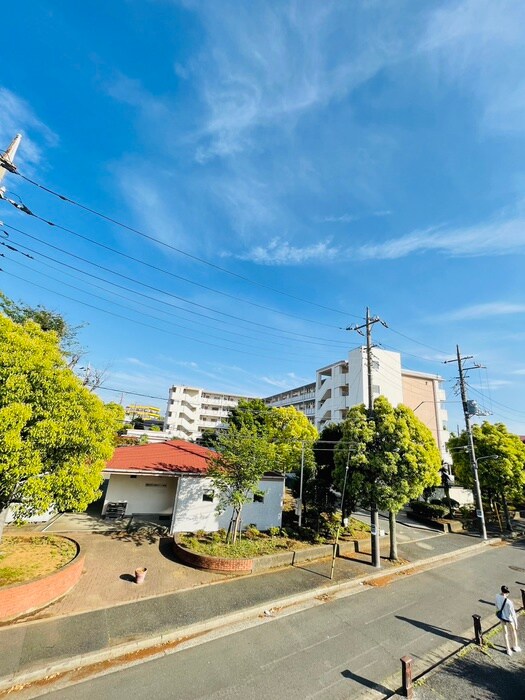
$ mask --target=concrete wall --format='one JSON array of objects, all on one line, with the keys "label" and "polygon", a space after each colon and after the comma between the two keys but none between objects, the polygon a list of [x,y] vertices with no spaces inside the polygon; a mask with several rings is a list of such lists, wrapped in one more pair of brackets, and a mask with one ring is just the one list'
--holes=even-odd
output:
[{"label": "concrete wall", "polygon": [[[203,501],[204,494],[213,491],[211,479],[204,477],[180,477],[174,518],[172,522],[171,532],[193,532],[200,529],[208,531],[214,531],[223,528],[227,529],[231,518],[231,507],[219,516],[215,511],[218,501],[215,493],[213,501]],[[249,502],[243,508],[242,517],[243,527],[253,523],[260,530],[266,530],[271,527],[279,527],[281,523],[284,489],[284,483],[283,479],[275,480],[265,479],[260,482],[259,487],[264,493],[264,502]]]},{"label": "concrete wall", "polygon": [[127,501],[126,516],[135,513],[152,513],[164,515],[170,515],[173,511],[177,485],[177,477],[169,476],[136,476],[125,474],[111,474],[104,503],[103,512],[105,512],[107,503],[115,501]]}]

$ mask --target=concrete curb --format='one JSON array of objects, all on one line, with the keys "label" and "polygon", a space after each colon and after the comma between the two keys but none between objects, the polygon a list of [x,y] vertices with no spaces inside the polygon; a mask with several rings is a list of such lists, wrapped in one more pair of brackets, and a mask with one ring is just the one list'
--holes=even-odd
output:
[{"label": "concrete curb", "polygon": [[[0,678],[0,693],[4,694],[9,691],[70,672],[85,669],[82,675],[83,679],[88,678],[87,667],[100,665],[105,662],[115,662],[105,669],[93,668],[93,675],[103,675],[114,670],[117,666],[123,668],[167,655],[179,650],[203,643],[219,636],[225,636],[236,631],[235,627],[243,623],[243,628],[270,621],[306,608],[324,604],[334,598],[344,597],[360,591],[369,583],[382,578],[395,577],[399,574],[413,570],[417,573],[464,558],[475,555],[484,548],[501,542],[501,537],[479,542],[443,555],[439,555],[354,579],[336,584],[330,584],[259,605],[247,607],[239,611],[182,627],[168,633],[146,637],[85,654],[50,663],[40,668],[13,674]],[[152,652],[134,660],[132,656],[148,650]],[[277,614],[264,615],[264,611],[276,610]],[[379,698],[375,690],[369,698]],[[118,658],[123,663],[117,664]]]}]

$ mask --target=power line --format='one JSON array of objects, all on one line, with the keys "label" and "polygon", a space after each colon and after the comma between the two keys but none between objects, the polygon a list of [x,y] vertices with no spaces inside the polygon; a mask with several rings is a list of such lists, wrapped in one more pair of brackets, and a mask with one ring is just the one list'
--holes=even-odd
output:
[{"label": "power line", "polygon": [[37,215],[31,212],[32,216],[41,222],[70,234],[104,249],[152,269],[182,281],[200,288],[255,307],[291,318],[334,328],[332,325],[316,321],[285,312],[266,305],[260,304],[217,289],[188,278],[152,264],[123,252],[117,249],[95,240],[74,230],[51,221]]},{"label": "power line", "polygon": [[3,273],[44,290],[62,297],[74,302],[88,307],[112,316],[177,337],[191,340],[200,344],[206,345],[224,350],[236,352],[242,354],[249,355],[253,357],[262,357],[266,359],[275,359],[275,356],[264,355],[254,352],[249,352],[241,350],[236,347],[227,347],[206,341],[201,338],[195,338],[172,332],[164,328],[160,328],[120,314],[115,313],[69,296],[51,289],[42,285],[38,284],[31,280],[28,280],[12,273],[2,270]]},{"label": "power line", "polygon": [[[81,292],[82,293],[89,293],[91,298],[93,297],[120,307],[138,314],[143,317],[153,319],[161,322],[165,322],[165,320],[153,315],[144,313],[142,310],[138,310],[117,302],[91,292],[87,292],[83,289],[74,285],[61,281],[61,286],[66,286]],[[256,338],[250,338],[241,334],[226,330],[220,329],[223,332],[232,335],[240,336],[246,339],[253,340],[253,342],[261,342]],[[175,326],[184,330],[195,331],[195,329],[176,323],[170,320],[170,326]],[[13,260],[9,261],[30,270],[33,269],[19,261]],[[37,270],[37,274],[41,275],[49,279],[54,280],[52,276]],[[289,342],[287,343],[296,342],[304,343],[308,341],[298,341],[294,339],[285,339]],[[236,343],[249,348],[251,345],[239,341],[235,341]],[[279,343],[272,340],[272,344],[287,347],[286,343]],[[161,313],[170,314],[170,312],[162,309],[158,309]],[[123,298],[128,298],[123,295],[118,294],[115,292],[109,292]],[[227,342],[233,342],[226,338],[216,338],[219,340],[223,340]],[[98,288],[101,287],[98,285],[92,285]],[[195,322],[189,319],[190,322],[198,323],[200,322]],[[145,304],[149,308],[153,308],[150,306]],[[200,332],[198,328],[196,332]]]},{"label": "power line", "polygon": [[[137,280],[78,255],[72,253],[50,243],[43,241],[28,233],[8,224],[4,223],[7,228],[30,238],[49,247],[95,267],[144,287],[176,299],[183,302],[232,319],[271,330],[279,330],[284,333],[310,339],[312,336],[279,329],[274,326],[264,324],[211,308],[211,307],[189,300],[183,297]],[[117,284],[78,269],[65,263],[58,263],[94,277],[114,286],[121,286]],[[41,253],[36,253],[43,257],[58,262],[54,259]],[[19,246],[23,248],[30,249],[22,245]],[[136,290],[135,294],[142,294]]]},{"label": "power line", "polygon": [[[181,318],[179,315],[167,310],[130,299],[129,295],[125,295],[105,288],[90,281],[86,282],[91,286],[132,302],[141,304],[141,308],[146,307],[175,318]],[[61,284],[69,287],[83,293],[88,293],[92,296],[111,303],[139,314],[148,317],[164,322],[164,319],[159,318],[150,314],[146,314],[141,310],[137,310],[124,305],[71,284],[61,282]],[[255,333],[263,333],[267,336],[284,340],[288,343],[295,343],[319,345],[326,346],[326,344],[307,340],[291,338],[256,329],[251,330]],[[180,307],[121,285],[117,285],[118,287],[145,298],[178,308]],[[256,342],[260,342],[258,338],[253,338],[248,335],[220,328],[216,329],[212,327],[215,330],[232,335],[238,336]],[[229,325],[233,325],[232,323],[196,312],[190,312],[196,315],[203,316],[216,322]],[[208,331],[210,330],[209,324],[189,318],[190,319],[183,319],[191,323],[205,326]],[[92,278],[92,275],[72,266],[68,266],[60,261],[53,261],[60,265],[67,266],[80,272]],[[194,329],[170,321],[171,324],[187,330],[194,331]],[[31,270],[32,268],[19,261],[13,260],[9,261]],[[54,281],[56,279],[51,276],[37,269],[37,273]],[[67,272],[61,273],[76,280],[79,279]],[[32,251],[38,256],[49,257],[35,251]],[[10,247],[15,251],[27,256],[27,254],[17,250],[16,248]],[[284,343],[278,343],[272,340],[273,344],[288,346]],[[56,270],[57,268],[49,264],[46,266]],[[19,244],[17,245],[28,250],[33,250]],[[114,283],[104,280],[108,285]],[[102,279],[97,276],[93,276],[96,279]],[[34,260],[34,256],[29,256]]]},{"label": "power line", "polygon": [[386,326],[390,331],[410,341],[420,345],[428,348],[446,356],[448,356],[449,353],[439,349],[415,339],[408,336],[394,329],[390,326]]},{"label": "power line", "polygon": [[16,174],[24,180],[36,187],[66,202],[105,220],[140,236],[155,243],[163,246],[195,261],[241,280],[289,298],[329,311],[345,316],[354,316],[341,311],[283,291],[257,281],[218,265],[163,241],[94,209],[82,204],[39,183],[17,171]]}]

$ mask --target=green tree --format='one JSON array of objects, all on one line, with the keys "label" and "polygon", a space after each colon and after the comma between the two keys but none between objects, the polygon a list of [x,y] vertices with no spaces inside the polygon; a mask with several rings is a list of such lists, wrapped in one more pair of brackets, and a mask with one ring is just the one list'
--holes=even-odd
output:
[{"label": "green tree", "polygon": [[219,431],[212,429],[204,429],[202,433],[201,437],[197,438],[195,442],[200,445],[209,449],[215,450],[216,446],[219,436]]},{"label": "green tree", "polygon": [[307,497],[311,492],[316,472],[313,446],[318,436],[318,432],[305,415],[292,407],[277,408],[269,407],[260,399],[240,400],[237,407],[230,412],[229,425],[237,428],[244,427],[256,435],[266,440],[270,445],[272,453],[272,469],[287,474],[295,473],[297,477],[293,483],[293,493],[295,497],[299,497],[301,468],[303,473],[303,502],[306,513]]},{"label": "green tree", "polygon": [[390,528],[390,559],[397,559],[396,513],[410,500],[419,497],[425,488],[440,483],[441,457],[434,439],[429,429],[405,406],[392,407],[386,398],[381,396],[375,400],[371,419],[363,404],[351,408],[343,425],[343,438],[336,449],[334,481],[341,492],[347,471],[344,498],[370,508],[374,506],[389,512]]},{"label": "green tree", "polygon": [[[492,499],[497,496],[503,504],[507,528],[512,531],[512,526],[508,506],[508,499],[520,501],[523,497],[525,482],[525,446],[518,436],[509,432],[503,423],[492,424],[485,420],[481,425],[472,425],[472,432],[478,466],[478,473],[481,490]],[[455,474],[463,485],[470,488],[475,485],[468,450],[468,437],[465,430],[460,435],[451,437],[448,446],[452,454]]]},{"label": "green tree", "polygon": [[61,510],[75,509],[82,510],[98,496],[102,470],[112,454],[114,437],[120,426],[122,418],[113,405],[107,408],[101,400],[82,385],[80,381],[68,367],[59,346],[59,336],[53,331],[45,331],[33,321],[18,323],[0,314],[0,532],[3,528],[7,509],[12,504],[17,516],[22,519],[36,513],[41,513],[53,506]]},{"label": "green tree", "polygon": [[[315,479],[308,483],[309,491],[309,498],[313,505],[317,516],[322,512],[333,513],[336,507],[336,496],[332,488],[335,465],[335,452],[336,446],[343,436],[343,429],[342,424],[330,423],[323,428],[313,448],[316,470]],[[353,511],[352,503],[348,500],[343,502],[344,513],[342,513],[343,519]]]},{"label": "green tree", "polygon": [[259,493],[258,485],[265,472],[271,470],[274,457],[274,449],[267,439],[258,435],[247,426],[237,427],[231,424],[229,429],[220,435],[217,444],[218,453],[211,458],[208,473],[219,496],[217,511],[222,514],[228,507],[232,507],[232,516],[228,533],[228,539],[232,538],[235,544],[241,523],[242,511],[244,504],[251,500],[253,496]]},{"label": "green tree", "polygon": [[242,427],[247,427],[250,431],[263,436],[267,434],[267,423],[268,417],[272,410],[262,399],[240,399],[237,406],[229,410],[228,423],[238,429]]}]

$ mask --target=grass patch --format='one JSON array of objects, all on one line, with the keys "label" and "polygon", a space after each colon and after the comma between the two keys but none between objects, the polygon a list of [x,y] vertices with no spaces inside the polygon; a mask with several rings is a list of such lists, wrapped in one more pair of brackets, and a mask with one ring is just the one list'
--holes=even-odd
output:
[{"label": "grass patch", "polygon": [[13,536],[4,536],[0,544],[0,587],[25,582],[56,571],[73,559],[76,555],[77,549],[74,543],[64,538],[55,536],[31,536],[27,537]]}]

